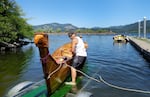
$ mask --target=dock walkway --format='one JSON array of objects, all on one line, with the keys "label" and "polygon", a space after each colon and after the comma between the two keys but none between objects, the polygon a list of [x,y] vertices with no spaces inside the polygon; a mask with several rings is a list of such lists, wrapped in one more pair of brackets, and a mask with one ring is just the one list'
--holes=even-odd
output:
[{"label": "dock walkway", "polygon": [[129,38],[129,42],[138,50],[143,54],[144,58],[148,59],[150,62],[150,40],[148,39],[141,38],[133,37],[127,37]]}]

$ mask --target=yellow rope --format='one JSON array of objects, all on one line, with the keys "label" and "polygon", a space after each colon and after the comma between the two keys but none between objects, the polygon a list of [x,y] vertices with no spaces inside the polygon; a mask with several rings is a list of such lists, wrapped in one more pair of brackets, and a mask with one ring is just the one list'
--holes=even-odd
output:
[{"label": "yellow rope", "polygon": [[[148,94],[150,94],[150,91],[139,90],[135,89],[131,89],[118,86],[111,84],[105,81],[102,77],[103,76],[98,75],[100,79],[100,80],[97,79],[92,77],[81,71],[76,69],[76,71],[81,73],[88,78],[94,80],[99,83],[102,82],[107,85],[113,88],[114,88],[127,91],[136,92]],[[71,68],[73,66],[66,65]]]},{"label": "yellow rope", "polygon": [[114,85],[107,82],[99,75],[100,80],[105,84],[113,88],[114,88],[122,90],[134,92],[145,93],[150,94],[150,91],[139,90],[135,89],[126,88]]},{"label": "yellow rope", "polygon": [[[100,80],[97,79],[92,77],[85,73],[81,71],[76,69],[76,71],[82,74],[86,77],[99,83],[102,82],[107,85],[113,88],[114,88],[127,91],[136,92],[148,94],[150,94],[150,91],[139,90],[135,89],[126,88],[114,85],[107,82],[103,79],[101,75],[98,75],[100,79]],[[62,65],[61,63],[60,66],[55,70],[51,73],[49,74],[48,79],[52,76],[50,75],[52,75],[59,70]],[[71,66],[67,64],[66,65],[70,68],[73,66]],[[73,67],[73,68],[74,68],[75,67]]]},{"label": "yellow rope", "polygon": [[57,68],[52,72],[48,75],[47,80],[55,73],[61,68],[62,64],[59,64],[59,67]]}]

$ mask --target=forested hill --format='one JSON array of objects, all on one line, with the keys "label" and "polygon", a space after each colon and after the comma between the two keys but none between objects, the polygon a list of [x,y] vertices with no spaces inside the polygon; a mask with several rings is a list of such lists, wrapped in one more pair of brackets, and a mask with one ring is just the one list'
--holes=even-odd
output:
[{"label": "forested hill", "polygon": [[[138,32],[138,22],[130,24],[126,25],[118,26],[113,26],[108,28],[109,29],[115,32]],[[148,33],[149,31],[150,33],[150,20],[147,20],[146,25],[147,29],[146,27]],[[143,31],[143,25],[144,27],[143,22],[143,20],[141,23],[141,31]],[[106,29],[107,29],[107,28],[106,28]]]},{"label": "forested hill", "polygon": [[41,30],[49,32],[62,32],[66,31],[75,30],[79,28],[71,24],[63,24],[55,23],[51,23],[49,24],[45,24],[41,25],[33,26],[33,29],[36,31]]},{"label": "forested hill", "polygon": [[[138,32],[138,22],[134,23],[125,25],[117,26],[113,26],[105,28],[100,27],[86,28],[82,28],[75,26],[71,24],[65,24],[53,23],[40,25],[34,26],[33,27],[35,31],[39,31],[54,32],[63,32],[70,31],[85,32],[106,32],[110,31],[118,33],[121,32]],[[147,20],[147,32],[150,32],[150,20]],[[141,31],[143,31],[143,20],[141,23]]]}]

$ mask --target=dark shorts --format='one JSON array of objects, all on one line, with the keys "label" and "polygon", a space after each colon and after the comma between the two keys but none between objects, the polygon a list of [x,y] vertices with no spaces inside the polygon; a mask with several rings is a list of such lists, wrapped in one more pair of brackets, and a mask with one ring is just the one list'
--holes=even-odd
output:
[{"label": "dark shorts", "polygon": [[85,64],[86,58],[87,57],[79,56],[74,56],[72,66],[77,69],[82,69],[84,64]]}]

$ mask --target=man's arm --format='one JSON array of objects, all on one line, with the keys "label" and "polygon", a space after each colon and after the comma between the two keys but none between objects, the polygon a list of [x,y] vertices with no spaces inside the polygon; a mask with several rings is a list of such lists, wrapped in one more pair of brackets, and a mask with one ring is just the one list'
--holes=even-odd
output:
[{"label": "man's arm", "polygon": [[74,55],[75,52],[75,47],[78,42],[77,38],[73,38],[75,39],[72,39],[72,50],[71,50]]}]

